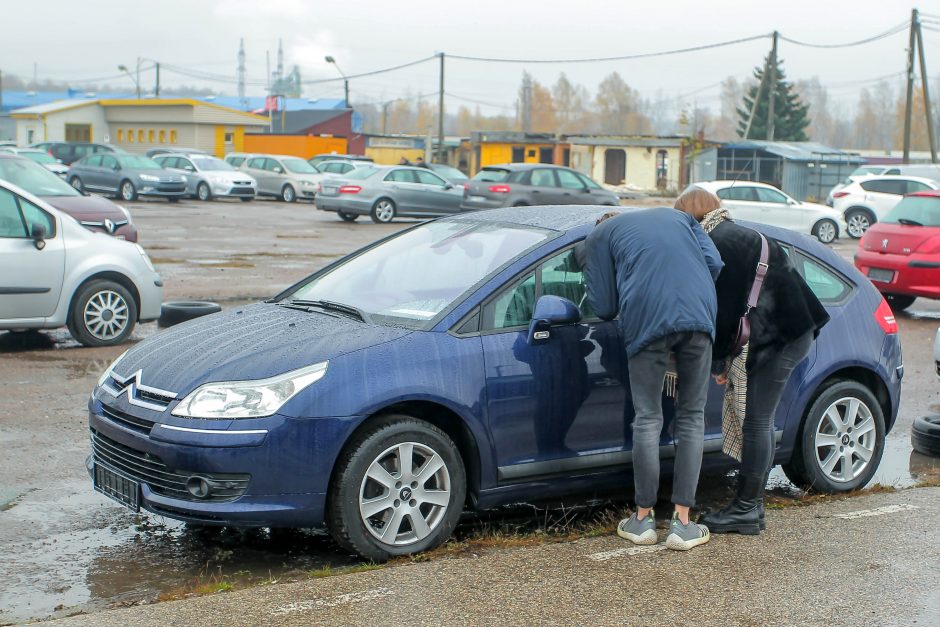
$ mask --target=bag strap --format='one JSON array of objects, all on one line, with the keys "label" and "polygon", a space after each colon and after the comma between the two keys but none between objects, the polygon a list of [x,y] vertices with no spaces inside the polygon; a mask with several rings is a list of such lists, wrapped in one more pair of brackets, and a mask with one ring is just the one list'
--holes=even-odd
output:
[{"label": "bag strap", "polygon": [[768,242],[763,234],[758,233],[761,239],[761,249],[759,261],[757,265],[755,277],[748,297],[746,315],[756,306],[763,283],[769,267],[768,265],[769,253]]}]

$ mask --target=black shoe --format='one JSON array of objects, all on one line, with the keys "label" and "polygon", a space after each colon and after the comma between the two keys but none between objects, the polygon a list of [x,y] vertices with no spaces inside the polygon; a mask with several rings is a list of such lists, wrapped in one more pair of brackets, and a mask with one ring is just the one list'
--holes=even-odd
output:
[{"label": "black shoe", "polygon": [[707,526],[712,533],[738,533],[744,535],[758,535],[762,527],[763,493],[762,477],[740,475],[737,494],[734,499],[728,506],[717,512],[705,514],[699,518],[698,522]]}]

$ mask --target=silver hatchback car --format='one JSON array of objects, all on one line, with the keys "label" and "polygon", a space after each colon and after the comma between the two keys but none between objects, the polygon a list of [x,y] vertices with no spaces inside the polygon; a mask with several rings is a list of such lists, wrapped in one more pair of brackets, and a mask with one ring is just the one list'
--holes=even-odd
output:
[{"label": "silver hatchback car", "polygon": [[137,323],[158,318],[161,312],[162,281],[143,248],[136,244],[84,228],[72,217],[54,208],[43,200],[8,182],[0,181],[0,326],[0,330],[50,329],[65,326],[76,340],[87,346],[104,346],[118,344],[128,339]]},{"label": "silver hatchback car", "polygon": [[[251,175],[257,182],[257,195],[262,196],[272,196],[286,202],[293,202],[299,199],[313,200],[319,183],[323,176],[316,168],[302,158],[286,155],[250,155],[239,165],[239,169]],[[228,163],[233,163],[227,158]]]}]

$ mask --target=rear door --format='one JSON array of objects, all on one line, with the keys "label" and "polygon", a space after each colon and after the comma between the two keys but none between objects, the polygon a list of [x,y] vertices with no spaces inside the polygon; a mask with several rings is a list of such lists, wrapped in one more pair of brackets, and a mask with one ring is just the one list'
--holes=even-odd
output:
[{"label": "rear door", "polygon": [[418,184],[413,170],[407,169],[396,169],[387,173],[383,180],[383,186],[387,188],[388,194],[396,204],[398,213],[424,213],[428,211],[430,202],[425,193],[423,187]]},{"label": "rear door", "polygon": [[117,192],[119,187],[122,174],[118,169],[118,163],[114,156],[107,154],[95,155],[92,159],[100,159],[101,166],[98,170],[100,174],[101,188],[110,192]]},{"label": "rear door", "polygon": [[[32,203],[0,187],[0,320],[46,318],[54,313],[60,297],[65,269],[65,254],[63,237],[59,231],[56,218]],[[29,235],[33,224],[42,225],[46,230],[47,236],[44,248],[39,251]]]},{"label": "rear door", "polygon": [[266,158],[262,157],[252,157],[247,160],[245,168],[256,180],[259,193],[268,194],[277,194],[271,190],[271,180],[269,174],[265,169],[265,164]]}]

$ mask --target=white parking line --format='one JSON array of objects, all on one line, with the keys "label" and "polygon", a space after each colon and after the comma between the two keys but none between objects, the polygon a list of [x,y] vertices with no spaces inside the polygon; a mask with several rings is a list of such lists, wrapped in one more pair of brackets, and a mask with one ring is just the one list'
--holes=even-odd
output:
[{"label": "white parking line", "polygon": [[588,555],[587,558],[596,561],[607,561],[618,557],[657,552],[666,549],[665,544],[655,544],[657,545],[639,546],[632,546],[614,550],[596,553]]},{"label": "white parking line", "polygon": [[847,519],[845,520],[885,515],[919,509],[918,506],[907,504],[899,504],[897,505],[890,505],[868,510],[862,510],[839,514],[833,514],[833,518]]},{"label": "white parking line", "polygon": [[373,589],[343,594],[332,597],[290,603],[271,610],[271,616],[277,616],[317,609],[329,608],[372,600],[378,598],[393,595],[393,590],[383,587]]}]

